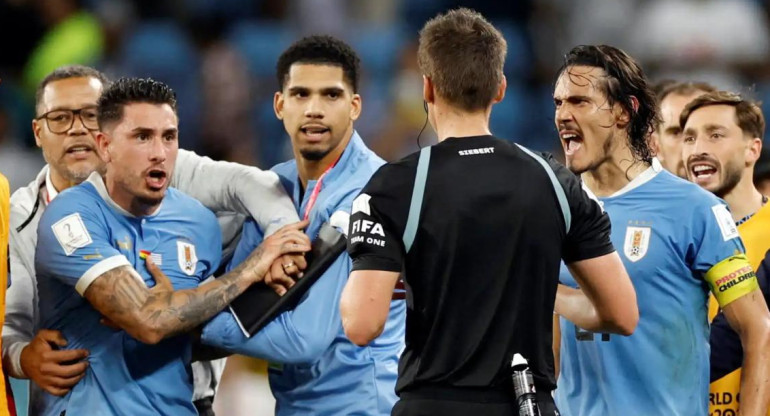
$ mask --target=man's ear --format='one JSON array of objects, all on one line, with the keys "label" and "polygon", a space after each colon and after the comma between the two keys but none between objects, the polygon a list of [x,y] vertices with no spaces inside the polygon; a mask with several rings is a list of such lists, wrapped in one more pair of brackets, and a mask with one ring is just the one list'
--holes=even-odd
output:
[{"label": "man's ear", "polygon": [[282,112],[283,110],[284,100],[282,92],[278,91],[274,93],[274,100],[273,104],[274,110],[276,116],[278,120],[283,120],[283,116]]},{"label": "man's ear", "polygon": [[350,116],[353,121],[357,120],[361,114],[362,106],[362,99],[360,95],[356,93],[353,93],[351,101],[351,109]]},{"label": "man's ear", "polygon": [[747,147],[746,152],[746,166],[750,166],[755,164],[759,158],[761,153],[762,147],[762,139],[758,138],[751,138]]},{"label": "man's ear", "polygon": [[43,127],[43,121],[41,120],[32,120],[32,129],[34,134],[36,146],[42,149],[42,145],[40,137],[40,132]]},{"label": "man's ear", "polygon": [[110,150],[112,139],[109,135],[101,131],[97,131],[95,134],[95,138],[97,150],[98,155],[106,162],[111,162]]},{"label": "man's ear", "polygon": [[633,96],[630,97],[631,105],[631,114],[624,106],[617,103],[615,104],[616,116],[617,123],[619,128],[625,128],[630,122],[633,114],[637,113],[639,108],[639,102],[637,98]]}]

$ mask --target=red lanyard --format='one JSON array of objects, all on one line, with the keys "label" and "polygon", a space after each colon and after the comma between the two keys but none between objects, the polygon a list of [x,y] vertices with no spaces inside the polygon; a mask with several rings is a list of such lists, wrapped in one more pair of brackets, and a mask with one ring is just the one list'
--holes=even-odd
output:
[{"label": "red lanyard", "polygon": [[313,207],[315,204],[322,187],[322,182],[324,178],[336,165],[340,158],[339,158],[331,165],[326,169],[318,179],[308,201],[304,214],[303,220],[307,220]]}]

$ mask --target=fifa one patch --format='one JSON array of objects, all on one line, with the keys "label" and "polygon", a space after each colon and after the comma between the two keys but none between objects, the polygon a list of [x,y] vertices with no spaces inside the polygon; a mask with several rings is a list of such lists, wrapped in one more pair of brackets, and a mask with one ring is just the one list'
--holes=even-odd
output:
[{"label": "fifa one patch", "polygon": [[649,246],[651,233],[651,227],[628,226],[624,242],[624,253],[627,259],[633,262],[639,261],[647,254]]},{"label": "fifa one patch", "polygon": [[178,250],[177,257],[180,268],[185,274],[192,276],[195,272],[198,260],[194,245],[192,243],[180,240],[177,240],[177,246]]}]

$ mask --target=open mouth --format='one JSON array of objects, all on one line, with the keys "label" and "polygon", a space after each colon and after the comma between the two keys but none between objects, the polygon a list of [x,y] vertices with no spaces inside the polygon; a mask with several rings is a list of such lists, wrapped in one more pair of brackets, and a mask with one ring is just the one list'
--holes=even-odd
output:
[{"label": "open mouth", "polygon": [[690,172],[693,177],[697,180],[706,180],[710,178],[717,173],[717,168],[713,165],[702,162],[697,162],[690,165]]},{"label": "open mouth", "polygon": [[160,169],[151,169],[147,175],[147,182],[150,187],[156,189],[161,189],[165,183],[167,178],[167,174],[164,170]]},{"label": "open mouth", "polygon": [[66,150],[67,155],[68,154],[79,155],[83,155],[93,151],[93,149],[91,146],[83,145],[78,145],[70,147]]},{"label": "open mouth", "polygon": [[579,150],[582,146],[583,142],[583,138],[576,132],[568,131],[560,132],[560,137],[564,144],[565,155],[569,156],[573,154]]},{"label": "open mouth", "polygon": [[319,139],[323,137],[323,135],[330,131],[330,129],[324,126],[320,125],[308,125],[300,128],[300,131],[306,135],[310,139]]}]

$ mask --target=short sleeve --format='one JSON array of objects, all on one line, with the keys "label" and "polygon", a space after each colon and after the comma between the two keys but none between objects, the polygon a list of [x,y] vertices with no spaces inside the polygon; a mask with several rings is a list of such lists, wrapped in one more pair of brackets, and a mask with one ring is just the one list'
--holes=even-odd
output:
[{"label": "short sleeve", "polygon": [[79,294],[83,295],[90,284],[103,274],[113,269],[130,264],[124,255],[111,245],[107,223],[103,215],[99,213],[95,201],[84,198],[83,194],[78,192],[69,192],[60,196],[52,202],[43,214],[38,229],[38,239],[36,249],[36,271],[39,276],[47,275],[75,288]]},{"label": "short sleeve", "polygon": [[695,207],[692,220],[692,242],[689,248],[688,259],[692,259],[690,267],[696,276],[705,280],[720,306],[724,307],[735,300],[759,288],[754,270],[745,255],[745,249],[734,221],[726,205],[714,197],[713,201],[705,201]]},{"label": "short sleeve", "polygon": [[615,250],[610,238],[611,232],[611,225],[609,217],[602,207],[599,201],[582,183],[579,178],[562,165],[555,161],[551,155],[547,155],[546,158],[563,188],[570,208],[570,227],[563,245],[563,260],[568,264],[574,262],[602,256],[610,253]]},{"label": "short sleeve", "polygon": [[357,197],[353,200],[348,236],[348,252],[353,262],[352,270],[375,270],[401,272],[405,255],[403,236],[414,179],[415,170],[402,162],[398,164],[388,164],[381,167],[373,176]]},{"label": "short sleeve", "polygon": [[701,277],[720,262],[736,254],[745,253],[745,249],[732,216],[727,206],[716,198],[709,198],[701,203],[695,204],[692,215],[691,225],[692,233],[692,240],[688,248],[689,252],[687,258],[691,262],[690,267],[694,272],[700,273]]}]

